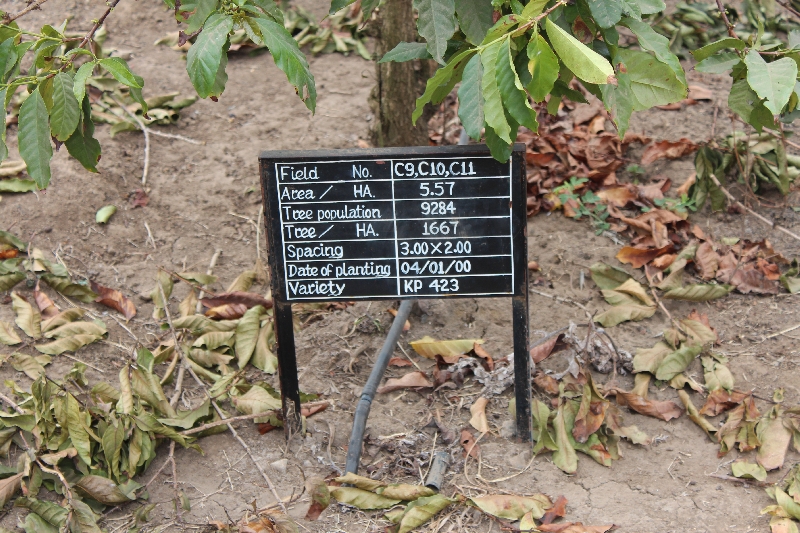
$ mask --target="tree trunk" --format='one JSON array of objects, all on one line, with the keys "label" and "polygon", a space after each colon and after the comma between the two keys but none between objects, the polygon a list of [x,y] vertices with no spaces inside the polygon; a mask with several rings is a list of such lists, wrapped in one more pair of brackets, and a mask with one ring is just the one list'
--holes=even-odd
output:
[{"label": "tree trunk", "polygon": [[[428,144],[427,121],[430,113],[424,113],[417,121],[416,126],[412,125],[411,118],[417,97],[423,92],[430,70],[429,61],[415,60],[401,63],[395,62],[380,63],[376,65],[377,84],[373,92],[373,108],[376,119],[373,134],[374,143],[378,146],[411,146]],[[379,9],[377,54],[379,58],[392,49],[400,42],[416,42],[417,32],[412,7],[412,0],[387,0]]]}]

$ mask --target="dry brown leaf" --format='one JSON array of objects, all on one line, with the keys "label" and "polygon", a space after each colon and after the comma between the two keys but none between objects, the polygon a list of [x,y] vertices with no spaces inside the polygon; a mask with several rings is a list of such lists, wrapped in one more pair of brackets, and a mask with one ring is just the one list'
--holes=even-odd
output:
[{"label": "dry brown leaf", "polygon": [[200,301],[204,307],[211,308],[227,304],[244,304],[248,309],[261,304],[266,309],[272,308],[273,304],[272,300],[264,298],[257,294],[249,292],[239,291],[234,291],[230,292],[218,293],[216,295],[203,298]]},{"label": "dry brown leaf", "polygon": [[773,281],[779,280],[781,275],[778,265],[771,263],[765,259],[759,257],[757,260],[756,267],[764,276],[767,279]]},{"label": "dry brown leaf", "polygon": [[149,201],[149,198],[146,192],[142,189],[136,189],[130,197],[132,208],[141,207],[146,207]]},{"label": "dry brown leaf", "polygon": [[544,342],[531,348],[530,355],[534,363],[538,363],[549,357],[552,353],[557,352],[567,347],[563,341],[564,337],[564,333],[556,335]]},{"label": "dry brown leaf", "polygon": [[710,392],[703,407],[699,410],[700,414],[713,417],[735,408],[750,394],[742,392],[736,390],[729,392],[724,389],[720,388]]},{"label": "dry brown leaf", "polygon": [[617,388],[613,388],[608,391],[617,395],[617,403],[622,406],[626,406],[639,413],[666,421],[680,417],[683,413],[683,409],[678,405],[671,401],[659,401],[646,399],[632,392],[627,392]]},{"label": "dry brown leaf", "polygon": [[420,355],[429,359],[434,359],[437,355],[445,358],[457,356],[462,356],[472,350],[475,344],[483,344],[483,339],[466,339],[444,340],[440,341],[427,336],[420,339],[409,343],[414,350]]},{"label": "dry brown leaf", "polygon": [[668,191],[671,185],[671,180],[668,178],[664,178],[659,181],[646,185],[640,185],[636,186],[639,197],[652,201],[664,198],[664,194]]},{"label": "dry brown leaf", "polygon": [[720,257],[716,252],[708,241],[707,241],[700,244],[696,252],[694,260],[700,274],[703,279],[707,280],[714,279],[719,266]]},{"label": "dry brown leaf", "polygon": [[234,303],[232,304],[225,304],[208,309],[205,313],[205,316],[215,320],[235,320],[241,318],[248,310],[247,305]]},{"label": "dry brown leaf", "polygon": [[392,366],[399,367],[411,366],[413,363],[410,361],[406,359],[398,357],[394,357],[389,360],[388,366]]},{"label": "dry brown leaf", "polygon": [[673,245],[668,245],[661,248],[641,249],[630,246],[626,246],[621,249],[615,257],[622,263],[630,264],[635,268],[640,268],[657,257],[669,253],[673,251]]},{"label": "dry brown leaf", "polygon": [[405,388],[432,388],[433,384],[428,379],[424,372],[416,371],[407,374],[399,378],[391,378],[387,380],[385,385],[376,391],[380,394],[386,393]]},{"label": "dry brown leaf", "polygon": [[740,292],[744,294],[750,293],[761,294],[776,294],[780,291],[778,283],[769,279],[751,263],[746,263],[742,260],[737,260],[732,251],[728,253],[720,259],[719,268],[716,275],[716,279],[720,282],[733,285]]},{"label": "dry brown leaf", "polygon": [[40,291],[37,282],[37,286],[34,292],[34,299],[39,310],[43,320],[46,320],[55,316],[61,311],[59,309],[46,293]]},{"label": "dry brown leaf", "polygon": [[[409,320],[406,320],[402,331],[405,332],[409,331],[411,327]],[[391,315],[396,318],[397,316],[397,310],[393,308],[390,308],[386,310]]]},{"label": "dry brown leaf", "polygon": [[552,377],[548,375],[541,371],[537,371],[534,377],[534,382],[537,387],[548,394],[552,396],[557,396],[559,393],[559,389],[558,382]]},{"label": "dry brown leaf", "polygon": [[559,496],[553,504],[553,507],[546,511],[546,512],[542,518],[542,524],[550,524],[557,518],[566,516],[566,511],[567,499],[563,496]]},{"label": "dry brown leaf", "polygon": [[680,197],[685,195],[688,196],[690,187],[695,184],[696,180],[696,173],[692,173],[686,180],[683,184],[679,186],[676,190],[677,195]]},{"label": "dry brown leaf", "polygon": [[473,347],[473,353],[483,361],[487,370],[492,372],[494,369],[494,361],[491,355],[479,344],[475,343]]},{"label": "dry brown leaf", "polygon": [[660,270],[663,270],[670,266],[675,260],[678,257],[677,254],[665,254],[655,259],[648,265]]},{"label": "dry brown leaf", "polygon": [[532,271],[540,271],[541,269],[537,261],[531,261],[529,262],[528,263],[528,269]]},{"label": "dry brown leaf", "polygon": [[606,204],[610,204],[620,208],[638,199],[638,192],[632,187],[621,186],[598,191],[597,196]]},{"label": "dry brown leaf", "polygon": [[489,430],[488,422],[485,410],[489,400],[487,398],[481,397],[476,400],[470,408],[471,418],[469,422],[471,426],[481,433],[487,433]]},{"label": "dry brown leaf", "polygon": [[579,522],[575,523],[571,522],[562,522],[564,523],[548,524],[542,524],[538,526],[539,531],[547,533],[605,533],[617,527],[615,525],[591,526],[586,526]]},{"label": "dry brown leaf", "polygon": [[98,294],[98,298],[94,301],[118,311],[129,321],[136,315],[137,311],[133,303],[120,292],[121,291],[102,286],[91,280],[91,285],[92,291]]},{"label": "dry brown leaf", "polygon": [[711,100],[713,97],[713,92],[709,89],[703,86],[699,85],[688,85],[688,98],[694,100],[698,101],[703,100]]},{"label": "dry brown leaf", "polygon": [[479,458],[480,448],[471,432],[464,428],[461,432],[460,440],[461,444],[464,449],[464,457],[470,456],[477,460]]},{"label": "dry brown leaf", "polygon": [[648,146],[645,150],[642,157],[642,164],[647,165],[652,163],[659,159],[665,158],[670,159],[676,159],[692,153],[698,148],[698,145],[686,138],[682,138],[677,141],[669,141],[665,140],[654,143]]}]

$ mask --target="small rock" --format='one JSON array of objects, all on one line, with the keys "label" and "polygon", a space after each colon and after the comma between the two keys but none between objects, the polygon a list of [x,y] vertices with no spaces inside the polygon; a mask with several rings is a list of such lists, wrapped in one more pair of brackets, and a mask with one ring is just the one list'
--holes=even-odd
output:
[{"label": "small rock", "polygon": [[516,425],[514,420],[506,420],[502,425],[500,431],[500,437],[509,439],[515,437],[516,433]]},{"label": "small rock", "polygon": [[310,468],[314,465],[308,460],[304,460],[303,465],[304,468]]},{"label": "small rock", "polygon": [[521,453],[510,458],[509,460],[509,464],[516,469],[521,470],[525,468],[528,464],[531,459],[531,450],[526,450]]},{"label": "small rock", "polygon": [[152,301],[152,294],[149,292],[143,292],[138,294],[138,296],[140,300],[147,302]]},{"label": "small rock", "polygon": [[270,467],[277,472],[281,474],[285,474],[287,470],[288,463],[288,459],[284,458],[270,463]]},{"label": "small rock", "polygon": [[647,488],[647,493],[655,496],[659,493],[658,489],[653,488],[649,488],[648,490]]}]

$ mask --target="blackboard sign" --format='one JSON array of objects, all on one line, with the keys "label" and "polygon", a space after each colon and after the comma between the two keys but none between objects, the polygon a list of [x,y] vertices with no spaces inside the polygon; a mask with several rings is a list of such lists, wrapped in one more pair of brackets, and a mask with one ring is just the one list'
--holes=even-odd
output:
[{"label": "blackboard sign", "polygon": [[520,293],[520,272],[526,270],[524,146],[519,144],[507,164],[494,161],[485,146],[473,146],[300,152],[294,151],[263,152],[260,158],[269,233],[269,253],[279,282],[273,287],[286,302],[376,299],[509,296]]},{"label": "blackboard sign", "polygon": [[531,439],[531,401],[527,283],[527,231],[524,145],[516,144],[509,162],[501,164],[492,158],[486,145],[321,151],[262,151],[260,165],[264,203],[283,413],[287,437],[299,427],[301,411],[291,304],[296,302],[511,296],[512,302],[517,437],[527,442]]}]

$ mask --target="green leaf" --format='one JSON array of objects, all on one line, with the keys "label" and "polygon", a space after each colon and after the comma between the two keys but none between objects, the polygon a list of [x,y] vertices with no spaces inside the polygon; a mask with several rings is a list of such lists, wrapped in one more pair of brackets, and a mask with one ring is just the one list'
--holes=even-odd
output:
[{"label": "green leaf", "polygon": [[46,523],[56,527],[60,527],[65,523],[69,512],[67,508],[56,503],[40,500],[33,498],[22,497],[15,500],[15,506],[28,508]]},{"label": "green leaf", "polygon": [[537,494],[533,496],[506,495],[489,495],[472,498],[468,501],[484,512],[493,516],[509,520],[520,520],[526,513],[531,513],[533,517],[539,519],[543,517],[546,509],[552,508],[552,504],[549,498],[542,494]]},{"label": "green leaf", "polygon": [[97,341],[103,337],[90,334],[79,334],[73,336],[61,338],[49,343],[35,346],[38,351],[45,354],[54,355],[58,355],[68,351],[75,352],[82,347]]},{"label": "green leaf", "polygon": [[208,398],[196,409],[184,411],[178,411],[176,417],[172,418],[158,418],[159,422],[168,426],[176,427],[185,430],[187,430],[193,427],[197,421],[209,417],[210,401]]},{"label": "green leaf", "polygon": [[582,80],[590,83],[601,84],[613,83],[614,79],[614,71],[611,65],[606,59],[583,44],[547,18],[546,23],[547,34],[555,51],[569,70]]},{"label": "green leaf", "polygon": [[496,64],[496,80],[503,104],[515,121],[531,130],[535,133],[538,129],[535,111],[531,108],[526,94],[515,70],[511,53],[511,47],[510,39],[506,39],[502,43],[498,52]]},{"label": "green leaf", "polygon": [[272,353],[268,346],[268,341],[273,329],[272,323],[267,323],[260,331],[254,353],[249,363],[266,373],[273,374],[277,371],[278,365],[277,357]]},{"label": "green leaf", "polygon": [[[102,445],[105,461],[108,469],[108,473],[115,479],[120,479],[120,464],[121,450],[125,440],[126,431],[122,423],[118,421],[116,425],[109,424],[102,436]],[[111,388],[112,392],[117,392],[115,389]]]},{"label": "green leaf", "polygon": [[96,65],[96,61],[91,61],[84,63],[77,71],[73,83],[73,93],[78,102],[83,102],[86,90],[85,88],[87,80],[91,76]]},{"label": "green leaf", "polygon": [[51,358],[45,355],[34,357],[20,353],[16,353],[11,356],[10,361],[14,369],[25,374],[30,378],[34,380],[38,379],[45,371],[45,366],[50,363]]},{"label": "green leaf", "polygon": [[620,60],[625,64],[630,80],[631,91],[634,98],[633,105],[633,111],[648,109],[657,105],[664,105],[680,101],[686,97],[687,89],[669,65],[659,61],[649,53],[624,49],[620,49],[615,56],[615,61]]},{"label": "green leaf", "polygon": [[455,0],[414,0],[413,4],[418,12],[417,26],[419,35],[427,41],[427,48],[434,60],[441,64],[445,63],[443,57],[447,49],[447,42],[454,34],[456,28],[455,9]]},{"label": "green leaf", "polygon": [[639,7],[643,15],[647,15],[659,13],[666,9],[666,5],[663,0],[633,0],[637,2]]},{"label": "green leaf", "polygon": [[708,356],[703,356],[701,360],[704,371],[704,378],[706,387],[708,391],[712,391],[720,389],[724,389],[729,392],[734,388],[734,379],[729,369],[724,365],[712,357]]},{"label": "green leaf", "polygon": [[404,62],[416,59],[431,59],[431,56],[427,50],[427,46],[425,43],[407,42],[400,42],[390,51],[385,54],[377,63],[394,62]]},{"label": "green leaf", "polygon": [[38,88],[23,102],[19,112],[18,140],[20,153],[27,166],[27,172],[40,189],[45,189],[51,180],[50,165],[50,160],[53,154],[50,138],[49,114]]},{"label": "green leaf", "polygon": [[[218,13],[215,13],[209,17],[202,32],[187,53],[187,69],[190,79],[198,94],[202,99],[211,96],[219,96],[220,92],[215,91],[215,84],[223,54],[223,50],[233,26],[232,17]],[[257,21],[267,21],[257,17]],[[273,26],[275,22],[269,21]]]},{"label": "green leaf", "polygon": [[25,334],[32,338],[36,339],[41,338],[41,316],[38,309],[18,294],[12,292],[12,309],[16,315],[15,322]]},{"label": "green leaf", "polygon": [[98,210],[96,214],[96,223],[101,224],[105,224],[117,210],[117,207],[114,205],[107,205]]},{"label": "green leaf", "polygon": [[21,338],[17,334],[14,330],[12,325],[6,322],[0,321],[0,344],[3,344],[9,346],[18,344],[22,342]]},{"label": "green leaf", "polygon": [[91,119],[91,105],[88,98],[84,96],[82,102],[82,113],[78,126],[65,144],[70,155],[80,162],[86,170],[97,173],[96,165],[101,157],[101,148],[99,142],[93,137],[94,131],[94,124]]},{"label": "green leaf", "polygon": [[329,487],[331,496],[339,502],[356,507],[363,510],[378,509],[386,509],[398,504],[400,500],[387,498],[369,491],[353,487]]},{"label": "green leaf", "polygon": [[333,15],[344,8],[354,3],[357,0],[332,0],[329,12],[330,15]]},{"label": "green leaf", "polygon": [[507,120],[499,87],[497,81],[497,66],[501,48],[506,44],[506,40],[500,40],[484,49],[480,56],[483,68],[482,89],[484,101],[484,112],[486,125],[492,129],[494,133],[507,144],[511,143],[511,129]]},{"label": "green leaf", "polygon": [[485,141],[490,150],[492,157],[499,161],[504,163],[507,162],[511,155],[512,151],[511,143],[507,142],[499,137],[491,127],[487,124],[485,128]]},{"label": "green leaf", "polygon": [[297,42],[284,27],[270,20],[262,18],[255,18],[256,22],[259,27],[264,43],[269,49],[277,67],[285,73],[289,81],[294,87],[296,92],[309,110],[314,111],[316,104],[316,96],[315,81],[305,57],[298,47]]},{"label": "green leaf", "polygon": [[656,307],[641,305],[630,303],[631,304],[616,305],[594,317],[594,321],[606,327],[612,327],[626,321],[640,321],[655,314]]},{"label": "green leaf", "polygon": [[72,510],[69,521],[69,529],[71,533],[103,533],[97,523],[98,517],[87,504],[77,499],[72,499],[71,504]]},{"label": "green leaf", "polygon": [[628,130],[630,118],[634,107],[635,98],[631,88],[631,79],[629,74],[621,72],[617,74],[617,85],[609,84],[600,86],[603,102],[606,109],[610,112],[617,127],[620,138],[624,138],[626,131]]},{"label": "green leaf", "polygon": [[48,330],[44,336],[48,338],[55,338],[59,339],[77,335],[93,335],[101,337],[107,334],[107,330],[104,324],[95,322],[81,321],[76,322],[70,322],[56,328]]},{"label": "green leaf", "polygon": [[795,87],[798,70],[797,63],[790,58],[786,57],[767,63],[756,50],[751,50],[745,57],[745,63],[747,67],[747,80],[750,86],[760,98],[765,99],[764,105],[775,115],[779,114],[787,103]]},{"label": "green leaf", "polygon": [[[8,148],[6,142],[6,119],[7,113],[5,105],[7,90],[5,87],[0,90],[0,100],[3,104],[2,109],[0,109],[0,120],[3,120],[0,124],[0,163],[8,157]],[[1,192],[16,192],[14,191],[0,191]]]},{"label": "green leaf", "polygon": [[640,47],[644,50],[652,51],[660,62],[670,66],[679,81],[685,86],[686,84],[685,74],[678,58],[670,49],[670,40],[654,31],[650,24],[627,17],[621,23],[630,29],[638,38]]},{"label": "green leaf", "polygon": [[721,74],[729,72],[742,61],[738,54],[731,52],[725,52],[707,58],[695,65],[695,70],[699,72]]},{"label": "green leaf", "polygon": [[539,15],[543,12],[546,5],[548,4],[549,0],[532,0],[527,4],[526,4],[520,15],[521,17],[526,19],[530,19]]},{"label": "green leaf", "polygon": [[731,37],[727,37],[711,43],[691,52],[692,55],[696,61],[701,62],[724,49],[732,48],[741,52],[746,47],[746,43],[740,39]]},{"label": "green leaf", "polygon": [[399,528],[398,533],[407,533],[426,523],[438,513],[456,501],[439,494],[434,495],[417,499],[407,506],[403,515],[399,522]]},{"label": "green leaf", "polygon": [[86,303],[92,302],[99,296],[93,292],[89,286],[77,283],[73,283],[69,278],[61,277],[50,274],[44,274],[40,278],[56,291],[67,297],[74,298]]},{"label": "green leaf", "polygon": [[68,323],[79,319],[83,317],[85,313],[81,308],[70,308],[46,320],[42,324],[42,331],[47,332]]},{"label": "green leaf", "polygon": [[717,299],[725,296],[733,290],[733,286],[727,285],[719,285],[695,284],[669,290],[661,297],[665,299],[671,299],[686,300],[696,302],[702,302]]},{"label": "green leaf", "polygon": [[235,336],[235,351],[237,359],[237,363],[240,369],[246,366],[254,352],[257,342],[260,329],[260,315],[265,312],[264,306],[258,305],[247,310],[240,320],[237,326]]},{"label": "green leaf", "polygon": [[448,64],[443,67],[438,68],[434,75],[427,81],[425,93],[416,100],[416,107],[412,114],[412,123],[415,124],[418,119],[422,114],[424,107],[427,103],[431,102],[434,96],[443,87],[447,87],[453,77],[455,70],[463,66],[469,56],[475,52],[474,48],[462,52],[452,58]]},{"label": "green leaf", "polygon": [[[32,180],[13,178],[11,179],[0,180],[0,193],[23,193],[37,190],[36,182]],[[0,289],[1,290],[7,290],[5,289]]]},{"label": "green leaf", "polygon": [[281,409],[281,401],[275,398],[264,389],[254,385],[248,392],[241,396],[231,399],[237,409],[244,414],[257,414]]},{"label": "green leaf", "polygon": [[553,424],[555,435],[555,443],[558,449],[553,454],[552,459],[554,464],[563,471],[569,474],[575,473],[577,469],[577,455],[573,446],[571,436],[572,427],[567,427],[567,423],[565,415],[565,406],[563,402],[559,405]]},{"label": "green leaf", "polygon": [[127,63],[124,59],[117,57],[112,57],[99,60],[98,64],[107,71],[119,82],[131,88],[142,89],[143,85],[142,79],[131,71]]},{"label": "green leaf", "polygon": [[751,88],[746,79],[742,79],[733,83],[728,98],[728,105],[730,109],[736,113],[747,123],[755,127],[757,131],[761,132],[764,127],[774,128],[774,118],[770,110],[766,108],[764,104],[755,92]]},{"label": "green leaf", "polygon": [[52,135],[62,142],[68,139],[78,126],[81,112],[79,103],[73,92],[73,81],[71,76],[64,72],[59,72],[53,79],[53,105],[50,111],[50,123]]},{"label": "green leaf", "polygon": [[528,68],[531,75],[531,80],[527,88],[531,96],[535,102],[539,103],[543,101],[553,88],[555,82],[558,78],[560,68],[558,58],[552,50],[544,38],[540,35],[537,35],[531,39],[527,47],[527,54],[529,59]]},{"label": "green leaf", "polygon": [[663,360],[656,371],[655,375],[657,379],[664,381],[668,381],[684,371],[702,350],[701,344],[685,344],[680,348],[667,355]]},{"label": "green leaf", "polygon": [[486,0],[455,0],[455,11],[457,15],[460,28],[471,44],[478,45],[482,42],[488,31],[493,25],[493,10],[491,2]]},{"label": "green leaf", "polygon": [[464,69],[461,84],[458,91],[459,104],[458,115],[467,134],[475,140],[479,140],[484,123],[483,98],[481,90],[483,71],[480,56],[476,54],[467,63]]},{"label": "green leaf", "polygon": [[625,5],[619,0],[588,0],[587,2],[592,16],[597,24],[602,28],[610,28],[616,25],[620,21]]},{"label": "green leaf", "polygon": [[78,452],[79,457],[88,465],[92,465],[91,450],[91,442],[90,437],[86,429],[87,425],[86,420],[89,416],[88,412],[82,410],[81,405],[72,394],[66,393],[65,405],[67,428],[71,442]]},{"label": "green leaf", "polygon": [[202,27],[208,18],[217,8],[218,0],[197,0],[195,3],[195,12],[187,19],[188,26],[184,33],[188,34],[193,34]]},{"label": "green leaf", "polygon": [[14,247],[19,251],[27,251],[28,244],[23,241],[14,235],[6,231],[0,230],[0,243],[8,244]]},{"label": "green leaf", "polygon": [[633,366],[634,372],[648,372],[655,374],[661,364],[666,357],[675,350],[666,343],[660,340],[653,348],[637,349],[636,354],[633,359]]},{"label": "green leaf", "polygon": [[25,517],[24,522],[22,522],[21,526],[25,531],[27,533],[58,533],[59,529],[47,522],[34,512],[30,512]]},{"label": "green leaf", "polygon": [[100,503],[110,506],[117,505],[133,501],[133,499],[129,497],[110,479],[96,475],[86,475],[79,480],[75,487],[79,493]]}]

